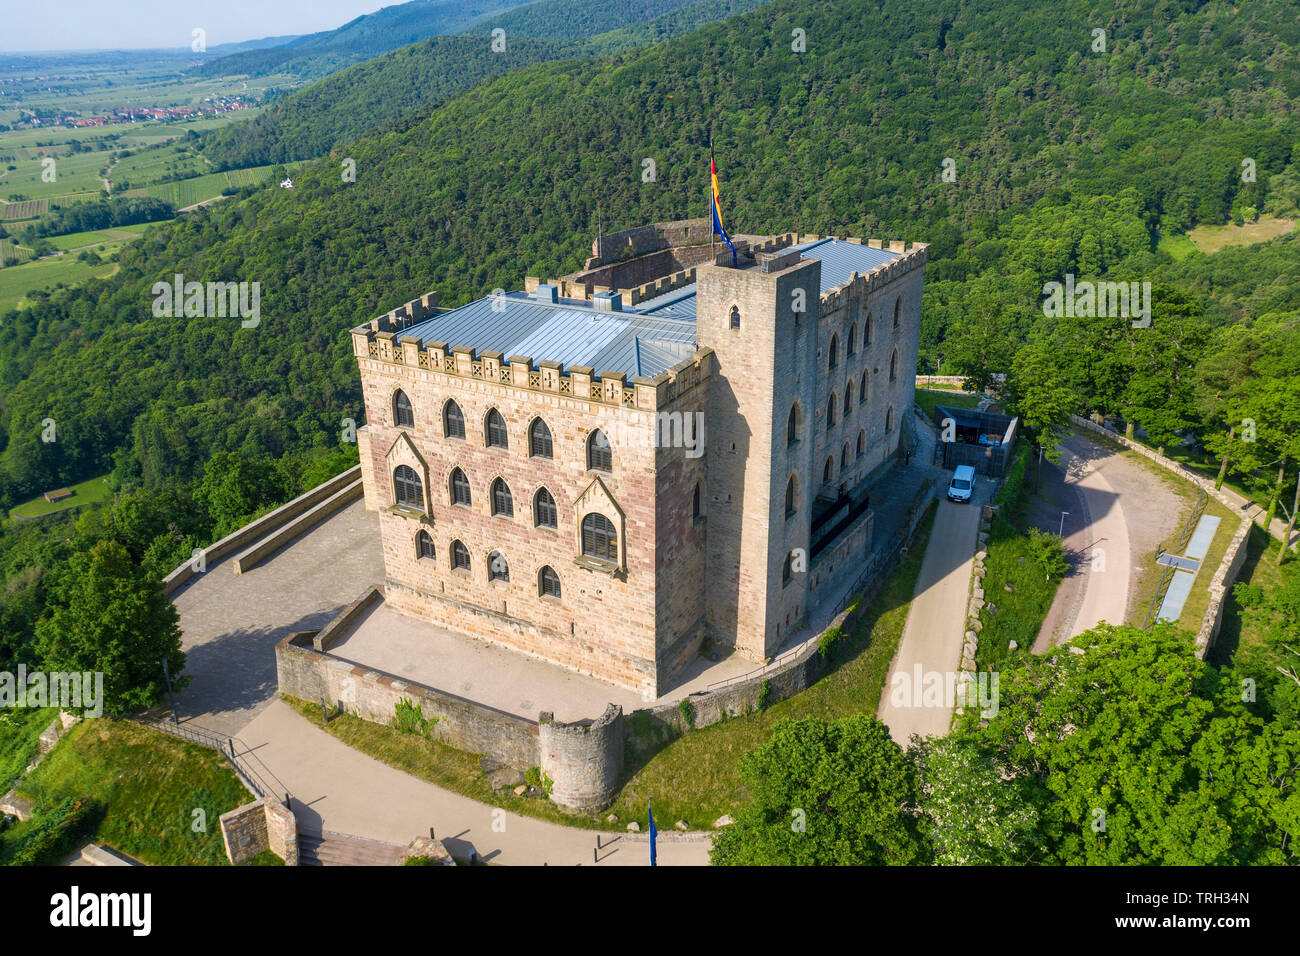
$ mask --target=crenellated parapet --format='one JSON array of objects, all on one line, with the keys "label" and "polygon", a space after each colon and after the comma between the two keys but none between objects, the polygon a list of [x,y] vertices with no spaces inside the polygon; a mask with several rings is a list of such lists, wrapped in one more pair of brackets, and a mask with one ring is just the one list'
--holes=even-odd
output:
[{"label": "crenellated parapet", "polygon": [[[597,375],[593,368],[582,366],[565,367],[561,362],[518,355],[506,356],[496,351],[479,352],[473,348],[432,341],[422,344],[418,337],[403,335],[392,312],[352,331],[355,355],[360,362],[370,360],[389,366],[495,384],[633,410],[652,411],[665,408],[706,379],[715,369],[712,350],[702,348],[664,373],[653,377],[635,377],[629,382],[624,372],[606,370]],[[388,323],[389,329],[376,328]]]}]

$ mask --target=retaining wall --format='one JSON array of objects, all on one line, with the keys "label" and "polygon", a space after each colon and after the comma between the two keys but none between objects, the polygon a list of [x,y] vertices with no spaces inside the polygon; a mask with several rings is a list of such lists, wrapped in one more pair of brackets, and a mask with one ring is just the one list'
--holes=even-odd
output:
[{"label": "retaining wall", "polygon": [[[283,525],[305,513],[317,504],[361,478],[360,464],[338,475],[252,522],[206,548],[202,551],[202,564],[204,568],[249,545]],[[191,559],[175,569],[163,579],[163,593],[169,596],[196,576],[205,572],[194,569],[195,559]]]},{"label": "retaining wall", "polygon": [[298,866],[298,848],[296,818],[290,809],[272,798],[263,798],[220,815],[219,821],[227,855],[232,865],[239,865],[268,850],[281,858],[290,866]]}]

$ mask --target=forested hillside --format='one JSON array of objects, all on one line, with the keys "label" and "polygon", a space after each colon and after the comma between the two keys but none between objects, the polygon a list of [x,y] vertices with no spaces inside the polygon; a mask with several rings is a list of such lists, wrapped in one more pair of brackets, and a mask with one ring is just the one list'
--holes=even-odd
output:
[{"label": "forested hillside", "polygon": [[[1013,396],[1044,435],[1069,410],[1122,414],[1160,437],[1186,429],[1215,442],[1242,406],[1285,409],[1298,371],[1286,351],[1300,308],[1300,245],[1292,235],[1261,246],[1176,260],[1158,246],[1162,235],[1258,213],[1297,215],[1300,1],[1264,0],[1250,4],[1142,2],[1066,7],[1044,0],[778,2],[668,42],[614,56],[528,65],[359,139],[294,174],[295,189],[256,189],[154,230],[122,252],[118,275],[45,297],[0,321],[0,498],[7,506],[48,488],[111,470],[141,509],[192,486],[214,455],[306,457],[337,445],[344,419],[363,420],[361,398],[347,328],[434,288],[448,305],[582,265],[599,214],[606,229],[705,213],[709,133],[715,135],[725,212],[737,232],[799,231],[930,240],[922,361],[966,372],[1011,371]],[[1147,337],[1126,323],[1050,321],[1041,311],[1042,284],[1067,274],[1152,281],[1157,315]],[[236,319],[154,317],[150,287],[177,274],[187,279],[260,282],[261,325],[244,330]],[[1208,361],[1236,350],[1231,328],[1256,326],[1263,360],[1234,378],[1250,388],[1216,391]],[[3,556],[11,607],[41,608],[40,567],[25,544],[23,557]],[[158,565],[202,532],[172,528],[137,546]],[[1270,488],[1274,500],[1298,458],[1281,417],[1268,450],[1287,466]],[[380,67],[355,72],[358,108],[388,97],[366,88]],[[656,160],[656,182],[642,182],[642,158]],[[341,156],[355,160],[355,183],[340,176]],[[1108,53],[1094,52],[1094,28],[1106,30]],[[58,441],[41,440],[45,421],[57,422]],[[796,29],[806,37],[806,52],[791,50]]]},{"label": "forested hillside", "polygon": [[[771,0],[631,0],[611,5],[604,0],[542,0],[477,24],[471,34],[435,37],[356,65],[285,97],[252,122],[235,124],[206,136],[202,145],[206,156],[222,169],[317,158],[335,146],[409,116],[424,113],[454,95],[525,64],[621,51],[682,35],[705,24],[764,5]],[[506,30],[504,51],[493,50],[491,30]]]},{"label": "forested hillside", "polygon": [[435,35],[455,33],[484,18],[519,5],[522,0],[410,0],[358,17],[336,29],[298,37],[268,49],[256,49],[217,58],[199,68],[201,75],[216,76],[285,72],[308,78],[324,76],[346,66]]}]

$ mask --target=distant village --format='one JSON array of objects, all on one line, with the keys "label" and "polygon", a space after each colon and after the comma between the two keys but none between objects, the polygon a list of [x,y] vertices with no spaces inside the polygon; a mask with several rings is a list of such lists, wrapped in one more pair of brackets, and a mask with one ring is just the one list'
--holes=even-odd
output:
[{"label": "distant village", "polygon": [[255,107],[259,103],[251,98],[232,95],[224,96],[210,97],[195,105],[164,107],[121,107],[103,115],[83,116],[73,113],[58,113],[25,117],[12,128],[67,126],[85,128],[119,124],[161,120],[165,121],[195,119]]}]

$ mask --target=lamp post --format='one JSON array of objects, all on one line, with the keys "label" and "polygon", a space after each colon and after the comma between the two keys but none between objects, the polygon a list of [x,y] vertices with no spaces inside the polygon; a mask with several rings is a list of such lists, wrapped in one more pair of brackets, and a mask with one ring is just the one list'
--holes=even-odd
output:
[{"label": "lamp post", "polygon": [[1058,537],[1061,537],[1063,540],[1063,529],[1064,517],[1068,516],[1071,513],[1067,511],[1062,511],[1061,516],[1060,527],[1058,531]]}]

